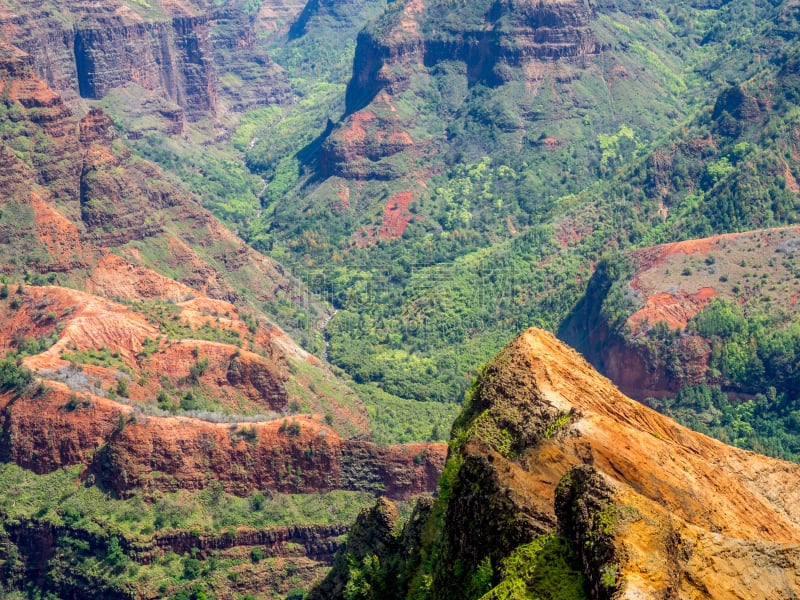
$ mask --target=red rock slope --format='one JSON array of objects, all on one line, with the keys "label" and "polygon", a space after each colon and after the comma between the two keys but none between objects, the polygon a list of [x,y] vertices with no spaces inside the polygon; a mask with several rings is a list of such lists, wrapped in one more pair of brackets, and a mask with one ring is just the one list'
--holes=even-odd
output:
[{"label": "red rock slope", "polygon": [[[308,354],[286,355],[286,335],[263,321],[247,325],[232,304],[201,297],[179,303],[136,303],[127,306],[74,290],[50,286],[9,286],[9,296],[0,301],[0,337],[6,350],[22,354],[21,365],[32,370],[37,381],[25,390],[9,390],[0,395],[0,457],[41,474],[74,464],[88,464],[86,475],[123,495],[139,490],[200,489],[218,480],[226,491],[242,495],[261,489],[311,493],[341,489],[382,491],[395,499],[434,490],[447,448],[442,444],[414,444],[383,448],[365,441],[368,423],[361,402]],[[342,438],[337,430],[358,439]]]},{"label": "red rock slope", "polygon": [[[800,466],[735,449],[689,430],[624,396],[575,352],[544,331],[532,329],[525,332],[489,364],[471,407],[455,431],[463,458],[446,513],[449,551],[466,564],[478,564],[487,553],[502,554],[555,526],[573,542],[595,598],[791,598],[800,592]],[[470,522],[468,536],[462,526]]]}]

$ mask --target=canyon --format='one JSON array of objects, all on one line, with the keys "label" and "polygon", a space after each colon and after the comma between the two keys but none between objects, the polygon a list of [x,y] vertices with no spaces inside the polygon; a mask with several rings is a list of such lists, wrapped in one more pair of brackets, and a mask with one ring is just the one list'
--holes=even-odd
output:
[{"label": "canyon", "polygon": [[[553,585],[569,597],[618,598],[792,597],[798,593],[797,465],[747,452],[743,447],[797,460],[797,343],[798,102],[797,2],[442,2],[202,0],[0,0],[0,592],[87,598],[427,598],[549,597]],[[684,428],[666,414],[731,443],[736,449]],[[532,323],[550,329],[585,355],[585,360]],[[449,444],[441,443],[463,398]]]},{"label": "canyon", "polygon": [[[211,88],[214,47],[239,48],[241,40],[208,42],[214,35],[206,17],[176,9],[169,21],[145,20],[118,5],[77,4],[66,8],[84,16],[78,25],[64,28],[45,2],[23,13],[2,12],[2,32],[18,45],[1,44],[0,83],[4,94],[0,218],[1,270],[12,285],[5,285],[0,330],[6,370],[31,384],[3,383],[0,454],[6,471],[14,465],[44,478],[79,467],[80,475],[70,486],[103,489],[108,498],[150,501],[173,493],[201,495],[211,488],[243,499],[268,491],[267,506],[282,504],[271,495],[321,497],[329,493],[352,493],[349,502],[361,503],[379,493],[402,501],[434,490],[447,450],[443,443],[380,446],[369,441],[369,416],[356,394],[321,361],[302,348],[272,319],[281,319],[278,298],[292,311],[301,306],[319,318],[329,311],[278,263],[249,248],[156,166],[133,155],[104,109],[82,103],[132,83],[179,108],[160,114],[170,135],[180,135],[185,121],[212,116],[222,108]],[[90,580],[72,570],[72,580],[53,584],[52,562],[64,551],[63,538],[74,539],[101,553],[113,534],[128,558],[141,566],[165,560],[165,556],[221,553],[245,557],[252,547],[265,556],[296,561],[309,579],[330,560],[346,521],[253,527],[230,532],[157,530],[136,534],[114,534],[114,526],[96,531],[79,519],[64,524],[60,507],[49,517],[16,514],[14,499],[4,509],[3,557],[22,557],[21,576],[69,597],[85,593]],[[96,589],[97,597],[156,597],[160,592],[114,587],[108,582]],[[280,569],[270,565],[264,581],[286,592]],[[274,102],[276,96],[237,96],[238,110],[252,102]],[[214,27],[226,27],[224,10],[214,15]],[[244,48],[236,65],[253,59]]]}]

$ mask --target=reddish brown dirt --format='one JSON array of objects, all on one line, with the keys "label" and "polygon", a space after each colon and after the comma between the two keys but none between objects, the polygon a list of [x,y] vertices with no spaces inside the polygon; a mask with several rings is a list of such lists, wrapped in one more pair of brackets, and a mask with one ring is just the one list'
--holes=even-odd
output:
[{"label": "reddish brown dirt", "polygon": [[[106,391],[117,389],[120,378],[126,379],[128,397],[133,402],[153,405],[164,385],[171,386],[170,399],[176,407],[183,392],[192,391],[212,399],[217,411],[224,410],[234,414],[264,414],[284,410],[293,398],[308,411],[316,412],[318,420],[333,417],[336,428],[351,435],[365,435],[370,427],[363,404],[315,358],[300,349],[281,330],[262,321],[253,334],[240,318],[235,307],[227,302],[201,297],[179,303],[164,317],[161,306],[145,304],[140,313],[128,306],[66,288],[28,286],[21,297],[11,285],[11,296],[22,301],[17,310],[9,309],[10,301],[0,305],[0,350],[15,349],[23,338],[38,340],[58,333],[56,342],[44,352],[24,358],[25,365],[49,380],[70,377],[81,394],[92,386]],[[192,331],[201,328],[204,333],[230,337],[230,331],[238,334],[239,345],[192,339]],[[163,318],[171,325],[183,328],[187,339],[168,339],[156,324]],[[102,349],[106,366],[82,364],[81,351]],[[313,366],[310,372],[291,375],[288,360],[302,360]],[[192,370],[205,363],[204,371],[193,377]],[[145,355],[141,352],[148,339],[152,350]],[[331,394],[316,391],[316,386],[324,386]]]},{"label": "reddish brown dirt", "polygon": [[647,299],[645,306],[634,313],[628,320],[628,324],[634,333],[642,329],[642,325],[651,326],[661,321],[666,322],[671,329],[683,329],[690,319],[696,314],[717,294],[714,288],[706,287],[693,294],[683,292],[675,293],[662,292],[654,295]]},{"label": "reddish brown dirt", "polygon": [[[198,340],[181,340],[163,345],[161,350],[150,356],[148,363],[148,370],[164,376],[176,387],[189,380],[191,369],[200,362],[208,362],[205,372],[197,378],[197,383],[212,390],[220,405],[236,414],[259,407],[263,413],[285,410],[289,398],[285,386],[288,374],[284,365],[272,363],[257,354],[243,350],[231,345]],[[154,398],[161,386],[159,379],[154,377],[149,382],[146,397]]]},{"label": "reddish brown dirt", "polygon": [[[638,265],[637,274],[654,268],[663,262],[668,256],[678,253],[691,254],[695,253],[704,254],[708,253],[711,249],[717,247],[722,240],[726,238],[732,238],[742,234],[727,234],[725,235],[678,242],[651,247],[638,250],[634,253],[634,259]],[[635,289],[639,289],[638,277],[634,277],[630,285]]]},{"label": "reddish brown dirt", "polygon": [[6,313],[10,318],[5,322],[7,339],[15,335],[24,335],[28,337],[39,337],[52,331],[58,322],[62,328],[56,343],[45,352],[25,358],[25,364],[33,370],[56,369],[67,364],[59,355],[66,351],[106,348],[119,354],[120,359],[132,367],[136,365],[135,355],[141,348],[145,338],[156,339],[159,330],[144,317],[125,307],[99,297],[66,288],[47,286],[42,287],[28,286],[25,290],[23,304],[19,311]]},{"label": "reddish brown dirt", "polygon": [[564,145],[564,142],[550,136],[548,136],[541,141],[541,144],[546,147],[551,149],[560,147]]},{"label": "reddish brown dirt", "polygon": [[447,452],[445,444],[413,444],[402,446],[378,447],[367,442],[342,440],[330,429],[306,417],[292,417],[264,423],[216,424],[183,417],[154,417],[135,412],[133,408],[86,392],[77,394],[61,382],[47,382],[43,392],[27,397],[16,397],[11,393],[0,394],[0,456],[39,473],[46,473],[62,467],[94,461],[89,473],[123,493],[139,486],[152,490],[202,489],[213,479],[221,482],[227,491],[245,495],[257,488],[310,493],[335,489],[384,489],[388,496],[399,499],[425,491],[433,492]]},{"label": "reddish brown dirt", "polygon": [[[76,394],[65,385],[57,382],[48,382],[44,392],[32,398],[15,398],[13,393],[0,394],[0,430],[4,435],[0,436],[0,457],[38,473],[48,473],[64,466],[87,463],[94,452],[110,438],[120,421],[120,417],[132,413],[132,408],[93,395],[87,392]],[[72,401],[74,408],[69,408]]]},{"label": "reddish brown dirt", "polygon": [[197,294],[196,290],[144,267],[134,265],[113,254],[107,254],[99,261],[85,287],[89,292],[111,298],[119,298],[127,300],[138,301],[153,299],[176,301],[180,301]]},{"label": "reddish brown dirt", "polygon": [[556,485],[573,465],[592,465],[611,487],[618,519],[608,525],[617,553],[618,579],[627,599],[665,597],[730,599],[794,597],[800,590],[800,484],[800,466],[736,449],[689,430],[621,394],[608,380],[598,374],[582,357],[545,332],[531,328],[510,344],[495,361],[488,396],[507,402],[498,416],[513,410],[515,405],[539,415],[572,414],[571,421],[555,434],[535,441],[517,459],[509,460],[492,451],[476,436],[465,445],[466,461],[487,461],[500,487],[502,499],[514,499],[516,513],[510,518],[535,520],[547,528],[554,524],[553,501]]},{"label": "reddish brown dirt", "polygon": [[367,136],[367,132],[364,126],[368,126],[377,119],[376,113],[369,111],[361,111],[350,115],[348,122],[348,126],[342,129],[339,133],[340,138],[349,144],[356,144],[364,142]]},{"label": "reddish brown dirt", "polygon": [[412,146],[414,143],[409,133],[402,131],[394,131],[387,137],[387,142],[393,145],[406,146]]},{"label": "reddish brown dirt", "polygon": [[156,418],[139,416],[109,443],[108,450],[102,457],[103,471],[95,474],[121,493],[139,486],[164,490],[200,489],[210,484],[209,473],[228,491],[237,494],[246,494],[255,489],[270,489],[288,492],[315,492],[336,489],[369,489],[378,484],[390,497],[403,498],[434,489],[447,452],[444,444],[426,444],[381,448],[368,443],[342,440],[330,429],[305,417],[292,417],[265,423],[233,425],[214,424],[183,418]]},{"label": "reddish brown dirt", "polygon": [[87,250],[81,243],[80,233],[76,225],[44,201],[35,191],[31,196],[31,206],[34,212],[38,238],[45,246],[50,257],[55,259],[56,264],[54,270],[67,270],[88,266],[83,257]]},{"label": "reddish brown dirt", "polygon": [[388,201],[384,208],[381,226],[378,228],[377,237],[384,239],[396,239],[402,236],[406,228],[414,217],[408,210],[410,205],[415,200],[412,191],[405,191],[396,194]]},{"label": "reddish brown dirt", "polygon": [[[740,290],[738,300],[744,299],[752,285],[747,278],[762,272],[763,263],[774,261],[782,246],[798,236],[800,228],[793,227],[728,234],[656,246],[635,251],[631,257],[636,271],[630,283],[631,288],[646,297],[644,306],[628,320],[633,330],[664,320],[671,328],[683,328],[688,320],[701,309],[714,296],[735,297],[734,286]],[[775,282],[781,284],[783,265],[777,264],[771,269]],[[775,287],[772,295],[784,294]],[[789,301],[790,293],[784,300]]]},{"label": "reddish brown dirt", "polygon": [[[18,309],[10,308],[11,301],[0,302],[0,338],[8,350],[20,337],[39,339],[57,332],[57,342],[43,353],[26,357],[23,363],[40,377],[44,391],[31,390],[18,397],[11,393],[0,395],[0,440],[5,440],[0,455],[41,473],[88,461],[98,447],[106,447],[95,455],[94,476],[107,478],[107,483],[122,492],[141,486],[151,489],[193,489],[208,485],[210,472],[229,491],[245,494],[255,489],[312,492],[342,488],[382,490],[394,498],[405,498],[422,491],[433,491],[447,451],[444,445],[421,444],[382,448],[364,441],[346,440],[321,423],[325,415],[333,416],[335,424],[345,419],[347,429],[363,434],[369,426],[355,397],[342,407],[335,398],[316,398],[311,388],[315,380],[296,379],[293,389],[301,389],[301,401],[325,407],[325,413],[249,424],[220,424],[187,417],[146,415],[141,412],[143,404],[153,405],[159,391],[166,388],[175,403],[184,389],[212,396],[220,410],[257,412],[268,415],[284,411],[291,397],[286,386],[290,373],[284,355],[271,345],[284,334],[261,327],[253,337],[228,302],[199,297],[179,303],[176,315],[183,323],[199,326],[207,322],[217,328],[239,332],[245,345],[262,338],[268,345],[258,346],[260,354],[228,344],[194,339],[167,340],[144,315],[105,299],[67,288],[26,286],[22,295],[10,285],[10,297],[21,300]],[[70,364],[61,354],[99,348],[104,348],[111,365]],[[124,377],[128,380],[126,405],[104,397]],[[160,339],[155,348],[143,355],[144,341]],[[322,386],[336,385],[332,375]]]}]

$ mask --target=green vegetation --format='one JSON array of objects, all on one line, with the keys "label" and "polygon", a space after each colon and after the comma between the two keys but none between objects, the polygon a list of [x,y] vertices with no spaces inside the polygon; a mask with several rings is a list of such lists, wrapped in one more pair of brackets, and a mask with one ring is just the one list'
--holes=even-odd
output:
[{"label": "green vegetation", "polygon": [[[292,412],[320,411],[338,432],[355,433],[338,409],[369,412],[373,437],[380,442],[445,439],[458,402],[487,358],[530,324],[556,330],[576,309],[591,276],[607,279],[602,312],[611,329],[619,329],[640,299],[618,282],[628,279],[619,251],[695,236],[800,222],[796,188],[800,53],[792,47],[797,22],[785,3],[730,2],[701,7],[656,1],[647,11],[627,0],[598,8],[599,20],[591,25],[599,54],[549,63],[554,69],[519,69],[524,54],[514,33],[531,15],[508,3],[431,1],[413,34],[402,2],[311,3],[284,39],[257,40],[278,64],[291,87],[284,101],[238,114],[233,99],[247,84],[247,72],[220,72],[220,123],[190,120],[182,135],[166,135],[162,119],[180,108],[163,100],[143,109],[139,86],[115,89],[103,102],[129,140],[115,142],[113,152],[123,152],[127,143],[198,199],[254,247],[280,261],[305,284],[268,295],[246,268],[230,275],[231,295],[242,294],[348,375],[362,398],[301,360],[290,360]],[[366,498],[355,495],[234,499],[213,486],[205,491],[110,499],[94,486],[77,484],[78,470],[37,477],[3,466],[0,506],[12,525],[25,519],[66,526],[42,585],[103,580],[110,590],[146,589],[153,597],[210,598],[218,581],[247,569],[267,568],[270,558],[256,548],[237,557],[164,554],[150,564],[134,562],[129,544],[175,528],[224,535],[241,525],[351,520]],[[708,382],[687,387],[659,408],[735,444],[798,459],[798,412],[800,323],[772,305],[748,303],[748,289],[770,285],[749,272],[747,282],[730,282],[738,302],[713,302],[690,323],[688,332],[702,334],[712,347]],[[49,174],[75,170],[53,161],[55,142],[6,95],[0,100],[0,136],[10,171],[39,174],[23,193],[11,190],[0,206],[0,248],[9,271],[33,284],[60,280],[29,203],[32,193],[58,191]],[[536,597],[554,593],[550,570],[573,582],[564,541],[549,536],[517,550],[499,566],[483,556],[459,570],[472,597]],[[143,345],[142,361],[166,340],[194,338],[243,345],[240,335],[214,320],[194,329],[166,302],[145,307],[161,336]],[[467,434],[478,436],[507,458],[516,450],[510,428],[478,410],[470,424],[457,423],[453,451],[442,479],[441,500],[446,503],[458,482],[459,444]],[[184,261],[175,260],[166,236],[199,231],[164,210],[165,237],[133,241],[118,250],[181,280],[196,276]],[[164,385],[155,400],[160,410],[217,409],[201,382],[209,359],[197,356],[184,381]],[[654,362],[680,381],[684,376],[677,334],[658,324],[643,343],[658,351]],[[33,379],[15,357],[42,351],[49,341],[18,339],[15,355],[0,362],[0,386],[23,392]],[[354,565],[346,592],[349,597],[376,595],[375,578],[389,567],[369,553]],[[229,247],[204,235],[192,248],[219,271],[236,271]],[[63,359],[126,371],[123,359],[103,349],[63,351]],[[109,219],[120,211],[114,198],[90,194],[80,204],[84,221]],[[377,64],[413,35],[425,37],[425,61]],[[244,22],[258,23],[261,1],[214,2]],[[422,594],[443,557],[434,543],[412,588]],[[367,25],[359,43],[374,46],[375,73],[361,55],[350,85],[357,30]],[[112,168],[83,174],[89,192],[121,174]],[[136,0],[130,4],[138,15],[166,17],[153,1]],[[364,148],[346,145],[361,134],[347,118],[363,107]],[[3,572],[19,575],[20,559],[3,544]],[[0,292],[11,311],[35,310],[5,287]],[[107,393],[124,398],[131,391],[129,379],[121,376]],[[559,415],[542,434],[551,438],[569,423],[569,415]],[[715,265],[684,265],[676,272],[692,279]],[[337,308],[322,337],[320,304]],[[288,417],[282,434],[300,436],[300,424]],[[243,427],[232,435],[254,443],[254,431]],[[430,523],[441,526],[445,511],[440,502]],[[59,319],[43,308],[37,326]],[[147,183],[156,194],[164,184],[160,174]],[[44,117],[44,108],[32,107],[28,116]],[[477,65],[472,44],[487,58]],[[610,568],[602,582],[614,582],[617,574]],[[108,220],[95,234],[113,233]],[[220,48],[220,64],[234,54]],[[401,192],[414,197],[401,209]],[[409,146],[384,142],[395,135]],[[731,402],[724,392],[747,394]],[[318,295],[307,299],[305,283]]]},{"label": "green vegetation", "polygon": [[[728,128],[724,111],[702,107],[718,88],[708,75],[721,67],[716,54],[734,42],[748,46],[756,28],[766,37],[773,8],[761,7],[751,15],[736,3],[703,11],[666,5],[656,19],[634,19],[621,10],[601,19],[596,35],[613,47],[621,35],[634,52],[613,54],[616,71],[601,78],[590,69],[563,94],[582,110],[571,119],[547,118],[546,110],[571,112],[543,90],[533,101],[537,117],[520,136],[522,86],[517,82],[467,81],[464,65],[448,59],[413,78],[409,92],[393,98],[401,124],[404,114],[414,114],[412,139],[439,144],[442,122],[449,122],[446,145],[425,169],[440,170],[409,206],[411,221],[399,239],[378,239],[354,245],[353,238],[381,221],[384,204],[407,183],[365,181],[358,211],[339,210],[335,191],[300,172],[297,186],[290,183],[299,172],[255,146],[248,151],[249,159],[267,174],[283,169],[291,175],[275,187],[260,224],[259,246],[301,273],[310,286],[340,309],[326,328],[329,359],[359,383],[406,400],[450,402],[458,400],[478,367],[516,334],[530,324],[556,329],[583,294],[591,269],[605,252],[709,233],[798,221],[796,201],[786,189],[780,166],[788,150],[784,141],[795,120],[790,109],[748,120],[736,116],[737,128]],[[433,4],[424,26],[441,38],[485,19],[479,3],[453,6]],[[748,81],[746,94],[757,93],[759,80],[788,76],[793,59],[776,51],[770,69],[758,69],[748,55],[723,66],[734,80]],[[616,82],[611,93],[605,81],[640,71],[643,63],[652,79],[640,88]],[[378,39],[396,26],[400,13],[391,9],[367,29]],[[722,19],[745,19],[747,35],[719,28],[711,13]],[[613,309],[622,315],[631,300],[621,296]],[[368,106],[381,119],[380,105]],[[703,144],[712,135],[716,145]]]},{"label": "green vegetation", "polygon": [[5,391],[14,390],[18,393],[22,393],[32,384],[34,376],[32,372],[19,364],[13,359],[5,358],[0,361],[0,390]]},{"label": "green vegetation", "polygon": [[555,600],[582,600],[586,598],[584,590],[584,577],[577,568],[575,555],[565,539],[554,534],[547,534],[514,550],[511,555],[504,559],[501,566],[502,576],[501,582],[481,598],[481,600],[537,600],[544,598]]},{"label": "green vegetation", "polygon": [[457,403],[422,403],[392,396],[383,392],[375,386],[363,385],[354,387],[364,402],[370,417],[371,435],[372,440],[380,444],[403,443],[418,441],[447,442],[449,438],[451,425],[461,408]]},{"label": "green vegetation", "polygon": [[[196,588],[211,597],[215,590],[223,590],[234,573],[241,571],[242,565],[257,563],[260,569],[274,569],[274,559],[267,559],[258,546],[251,548],[245,558],[221,552],[199,555],[196,548],[182,556],[169,551],[157,553],[152,563],[139,561],[135,553],[146,549],[155,536],[177,530],[190,532],[196,539],[205,534],[232,535],[240,526],[263,530],[271,527],[345,523],[354,520],[360,509],[371,504],[375,498],[369,493],[338,491],[321,494],[284,494],[256,492],[245,498],[231,496],[215,486],[196,492],[138,494],[126,499],[114,499],[96,486],[83,484],[80,479],[84,467],[79,465],[40,476],[9,463],[0,466],[0,486],[5,492],[0,500],[0,511],[4,516],[5,530],[0,531],[0,572],[19,572],[24,585],[23,549],[11,543],[5,532],[16,527],[52,526],[57,528],[53,557],[45,566],[47,575],[38,588],[30,586],[31,593],[63,590],[73,582],[98,586],[102,593],[139,589],[160,597],[181,593],[196,594]],[[4,586],[15,583],[4,576]]]},{"label": "green vegetation", "polygon": [[111,351],[108,347],[104,346],[98,349],[90,348],[81,350],[67,351],[62,352],[61,358],[75,364],[82,364],[113,368],[125,373],[129,373],[130,369],[120,357],[119,353]]}]

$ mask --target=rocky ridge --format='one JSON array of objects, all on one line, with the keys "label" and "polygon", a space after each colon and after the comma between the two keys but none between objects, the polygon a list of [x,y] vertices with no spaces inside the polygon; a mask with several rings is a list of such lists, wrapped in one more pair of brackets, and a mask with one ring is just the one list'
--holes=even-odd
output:
[{"label": "rocky ridge", "polygon": [[[71,469],[81,469],[65,498],[79,489],[104,490],[105,501],[139,499],[148,507],[168,493],[196,499],[211,488],[230,495],[348,493],[364,498],[379,491],[400,499],[433,489],[444,460],[445,446],[433,444],[381,447],[368,442],[369,418],[363,405],[350,388],[263,313],[302,308],[317,316],[325,312],[310,299],[307,290],[275,262],[251,249],[200,206],[197,198],[178,189],[151,163],[135,158],[119,138],[110,117],[96,106],[79,119],[67,102],[33,71],[31,55],[4,42],[0,46],[0,87],[4,91],[1,113],[0,181],[5,192],[0,203],[0,269],[4,276],[0,324],[3,376],[0,456],[4,476],[19,466],[31,477],[52,477]],[[44,555],[27,549],[40,547],[57,555],[66,552],[62,537],[85,535],[87,525],[60,530],[64,512],[59,504],[48,517],[25,515],[34,520],[10,537],[0,538],[0,560],[3,572],[17,564],[23,579],[69,597],[92,588],[94,597],[141,597],[149,592],[103,581],[60,565],[57,582]],[[158,546],[153,555],[161,562],[170,551],[185,553],[217,549],[242,562],[250,545],[297,562],[303,574],[310,579],[335,548],[344,523],[308,532],[249,530],[240,543],[208,531]],[[256,569],[273,590],[288,591],[281,565]],[[98,548],[104,551],[117,529],[103,514]],[[307,537],[312,540],[303,551],[293,547]],[[24,487],[12,486],[8,492],[25,494]],[[249,592],[252,581],[238,585]],[[218,584],[229,592],[233,583]]]},{"label": "rocky ridge", "polygon": [[[288,358],[273,340],[284,335],[261,324],[253,335],[231,304],[200,298],[179,303],[176,315],[184,333],[176,340],[166,331],[163,323],[177,323],[171,316],[162,322],[150,308],[130,308],[68,289],[30,286],[10,296],[19,303],[15,309],[7,299],[1,319],[2,337],[11,349],[24,348],[32,340],[49,339],[47,350],[25,357],[21,363],[39,376],[42,388],[33,396],[12,390],[3,395],[2,457],[40,474],[86,462],[93,479],[121,495],[146,489],[201,489],[218,480],[226,491],[244,496],[258,489],[310,493],[340,489],[379,489],[399,499],[433,489],[443,461],[443,446],[425,444],[380,448],[364,441],[342,439],[333,429],[321,423],[323,411],[337,429],[365,433],[366,418],[351,407],[305,389],[304,407],[317,415],[288,416],[288,403],[297,401],[297,392],[288,390],[292,360],[315,362],[314,357]],[[174,414],[178,406],[188,408],[186,394],[217,398],[204,419]],[[193,338],[193,332],[207,331],[212,326],[228,343]],[[254,419],[225,418],[225,413],[262,415]],[[120,381],[126,385],[120,399]]]},{"label": "rocky ridge", "polygon": [[[790,598],[798,592],[797,566],[800,560],[800,517],[795,508],[799,466],[733,448],[687,429],[623,395],[579,355],[549,334],[532,328],[521,335],[488,364],[471,401],[455,425],[440,499],[426,525],[439,528],[436,541],[422,542],[422,556],[439,556],[432,563],[420,562],[404,573],[406,583],[423,597],[504,598],[510,592],[506,559],[526,544],[555,532],[570,544],[589,598]],[[527,574],[515,582],[517,593],[536,593],[540,581],[531,562]],[[489,573],[491,585],[478,589],[474,586],[478,573]]]},{"label": "rocky ridge", "polygon": [[[90,285],[95,268],[103,291],[115,297],[108,268],[116,259],[108,257],[112,249],[134,270],[137,266],[162,272],[183,284],[185,294],[200,292],[225,301],[242,302],[245,287],[264,311],[281,295],[293,302],[304,301],[304,288],[284,272],[283,267],[251,249],[200,206],[198,200],[169,183],[160,169],[151,163],[135,158],[118,137],[110,118],[96,107],[80,120],[74,117],[67,104],[26,66],[25,54],[11,46],[4,46],[0,74],[9,101],[3,116],[5,145],[0,164],[0,177],[7,192],[3,199],[4,210],[0,220],[0,243],[5,248],[2,269],[7,275],[30,269],[41,274],[59,274],[60,281],[81,287]],[[124,283],[128,294],[132,292],[129,281]]]}]

